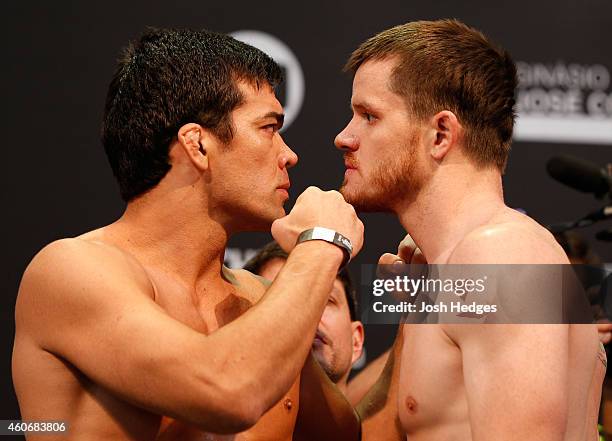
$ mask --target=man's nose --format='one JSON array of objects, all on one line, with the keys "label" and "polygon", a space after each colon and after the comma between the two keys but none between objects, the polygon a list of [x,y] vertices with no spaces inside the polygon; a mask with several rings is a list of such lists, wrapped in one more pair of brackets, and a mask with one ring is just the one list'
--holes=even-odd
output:
[{"label": "man's nose", "polygon": [[359,147],[359,142],[357,137],[349,131],[350,123],[346,128],[341,131],[335,138],[334,143],[336,147],[340,150],[345,151],[356,151]]},{"label": "man's nose", "polygon": [[279,156],[279,166],[281,169],[287,167],[285,168],[290,168],[296,165],[298,161],[298,155],[281,139],[282,145],[281,149],[281,153]]}]

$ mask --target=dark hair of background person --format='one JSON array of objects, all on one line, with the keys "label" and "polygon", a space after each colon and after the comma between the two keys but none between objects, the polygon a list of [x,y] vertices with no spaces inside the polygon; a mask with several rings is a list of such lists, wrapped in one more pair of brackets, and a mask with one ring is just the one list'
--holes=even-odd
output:
[{"label": "dark hair of background person", "polygon": [[398,57],[398,63],[393,72],[389,86],[391,90],[404,98],[409,112],[421,121],[443,110],[450,110],[456,115],[465,131],[464,145],[466,153],[479,166],[495,165],[504,172],[511,144],[515,113],[515,90],[518,84],[516,67],[508,52],[494,44],[480,32],[456,20],[448,20],[420,21],[400,25],[384,31],[370,38],[354,51],[345,65],[345,71],[355,72],[365,61],[390,57]]},{"label": "dark hair of background person", "polygon": [[109,161],[120,188],[122,199],[129,201],[156,186],[169,170],[169,144],[181,126],[189,122],[197,123],[212,131],[217,138],[227,145],[233,138],[231,111],[240,105],[244,99],[237,86],[238,79],[249,82],[258,88],[266,84],[274,88],[282,81],[282,70],[272,59],[261,51],[226,35],[206,31],[161,29],[150,28],[136,41],[132,42],[124,49],[109,87],[106,99],[101,137]]},{"label": "dark hair of background person", "polygon": [[[276,241],[271,241],[259,250],[260,251],[246,263],[243,268],[254,274],[259,274],[259,272],[267,262],[275,258],[279,258],[285,260],[288,258],[288,254],[280,247]],[[359,320],[358,307],[358,303],[353,283],[347,268],[343,268],[338,274],[337,277],[341,282],[344,288],[350,315],[351,321]]]},{"label": "dark hair of background person", "polygon": [[565,232],[554,234],[555,239],[561,246],[572,263],[579,263],[589,265],[597,265],[601,263],[601,259],[599,257],[593,250],[586,239],[578,233],[573,231],[565,231]]}]

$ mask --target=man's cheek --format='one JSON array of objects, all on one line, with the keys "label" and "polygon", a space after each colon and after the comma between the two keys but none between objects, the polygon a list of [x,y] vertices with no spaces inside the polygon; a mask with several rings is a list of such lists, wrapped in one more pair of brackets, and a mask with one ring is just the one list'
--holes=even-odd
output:
[{"label": "man's cheek", "polygon": [[333,321],[333,309],[332,307],[329,303],[325,308],[322,315],[321,319],[321,323],[327,324]]}]

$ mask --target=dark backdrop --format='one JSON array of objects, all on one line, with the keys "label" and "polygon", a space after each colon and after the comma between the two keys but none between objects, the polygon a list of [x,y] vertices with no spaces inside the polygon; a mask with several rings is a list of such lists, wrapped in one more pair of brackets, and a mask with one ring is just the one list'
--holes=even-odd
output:
[{"label": "dark backdrop", "polygon": [[[546,159],[562,152],[584,157],[601,165],[612,161],[612,104],[610,83],[612,27],[612,3],[606,0],[492,2],[483,0],[468,2],[447,1],[305,2],[205,2],[192,0],[177,4],[139,0],[130,2],[9,2],[4,4],[2,33],[3,139],[2,207],[5,242],[2,252],[3,268],[0,349],[0,420],[19,417],[11,381],[10,358],[14,328],[13,310],[19,279],[29,260],[45,244],[57,238],[73,236],[115,220],[124,209],[98,137],[104,98],[119,49],[148,26],[206,28],[223,32],[258,29],[283,41],[299,61],[304,79],[305,96],[297,117],[284,133],[285,140],[300,156],[300,164],[292,171],[292,201],[309,184],[328,189],[337,188],[343,173],[341,156],[333,147],[333,138],[349,119],[350,78],[339,71],[350,52],[364,39],[385,28],[411,20],[456,17],[480,29],[509,50],[525,69],[525,80],[520,90],[525,103],[505,180],[506,199],[511,206],[524,209],[541,223],[572,219],[599,207],[602,203],[552,181],[544,171]],[[393,216],[363,215],[366,226],[366,245],[352,271],[357,271],[359,262],[374,262],[383,251],[393,250],[404,233]],[[247,257],[243,250],[258,248],[270,238],[264,233],[235,237],[231,243],[236,262]],[[367,327],[368,359],[382,351],[393,331],[378,327]],[[607,261],[612,261],[611,244],[592,240],[595,231],[612,226],[610,222],[584,231],[598,253]]]}]

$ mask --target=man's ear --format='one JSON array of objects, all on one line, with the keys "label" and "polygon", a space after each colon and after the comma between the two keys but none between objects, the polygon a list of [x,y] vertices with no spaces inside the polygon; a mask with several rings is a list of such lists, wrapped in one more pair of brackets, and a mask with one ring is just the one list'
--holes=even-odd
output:
[{"label": "man's ear", "polygon": [[182,126],[178,131],[177,137],[180,145],[195,167],[203,171],[208,168],[208,156],[206,146],[210,141],[210,136],[208,135],[208,131],[204,130],[199,124],[193,123],[189,123]]},{"label": "man's ear", "polygon": [[458,142],[463,129],[456,116],[453,112],[446,110],[437,113],[437,114],[432,117],[430,127],[434,135],[430,145],[430,154],[435,160],[439,161],[443,160],[448,153]]},{"label": "man's ear", "polygon": [[360,358],[363,351],[364,337],[364,329],[363,325],[361,321],[351,321],[352,337],[352,352],[351,365],[353,364]]}]

